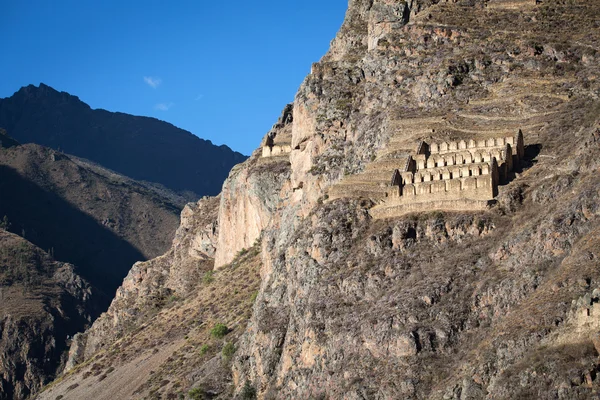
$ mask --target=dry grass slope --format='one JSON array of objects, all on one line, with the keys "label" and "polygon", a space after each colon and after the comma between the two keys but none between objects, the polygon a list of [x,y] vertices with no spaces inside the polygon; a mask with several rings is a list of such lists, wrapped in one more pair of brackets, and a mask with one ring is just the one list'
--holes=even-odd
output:
[{"label": "dry grass slope", "polygon": [[[197,288],[184,298],[167,298],[167,304],[139,325],[131,327],[131,331],[87,361],[48,387],[37,398],[54,400],[59,395],[65,400],[92,397],[99,400],[120,398],[175,399],[187,394],[193,385],[206,393],[212,393],[213,398],[230,398],[233,389],[231,385],[230,355],[224,356],[221,351],[229,342],[235,346],[239,337],[245,330],[259,285],[260,259],[257,246],[239,254],[231,264],[216,271],[197,283]],[[222,338],[213,337],[210,332],[218,322],[229,327],[229,332]]]}]

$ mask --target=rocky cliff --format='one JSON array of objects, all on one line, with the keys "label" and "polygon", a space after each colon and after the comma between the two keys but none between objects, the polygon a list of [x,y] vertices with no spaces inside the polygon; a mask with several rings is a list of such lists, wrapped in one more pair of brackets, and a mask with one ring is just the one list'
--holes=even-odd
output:
[{"label": "rocky cliff", "polygon": [[[327,53],[302,84],[294,101],[292,122],[273,128],[292,131],[290,157],[262,159],[260,151],[232,171],[223,188],[217,215],[218,235],[214,235],[216,276],[227,277],[186,294],[180,307],[197,305],[196,296],[212,286],[217,302],[225,291],[234,299],[241,291],[228,280],[236,270],[260,273],[260,288],[253,303],[228,308],[240,313],[234,336],[234,358],[204,353],[196,344],[209,339],[190,322],[187,336],[192,345],[172,353],[170,362],[156,360],[164,385],[148,383],[135,393],[140,397],[207,396],[225,398],[437,399],[592,398],[600,390],[598,332],[600,205],[599,200],[600,86],[597,80],[599,1],[542,2],[515,0],[435,1],[351,0],[344,24]],[[525,158],[511,182],[501,186],[496,200],[487,211],[446,212],[441,209],[374,221],[369,213],[380,174],[390,174],[420,140],[482,139],[516,133],[520,128],[525,136]],[[153,322],[134,322],[134,333],[111,337],[113,327],[119,325],[119,312],[132,314],[116,300],[104,320],[111,322],[103,329],[92,328],[94,341],[120,351],[137,349],[141,336],[154,333]],[[147,275],[132,272],[124,285],[125,298],[138,299],[146,286],[162,291],[175,263]],[[85,355],[87,361],[41,398],[76,398],[84,393],[66,390],[81,381],[90,365],[103,351]],[[208,215],[201,206],[187,217],[203,221],[200,226],[215,226],[200,216]],[[163,320],[181,315],[179,308],[160,307]],[[330,201],[329,190],[343,184],[346,195]],[[166,372],[177,358],[197,363],[182,362],[178,372]],[[153,383],[152,374],[141,371],[136,377]],[[216,309],[213,303],[199,312],[208,314]],[[210,263],[205,266],[185,268],[201,273]],[[166,343],[176,346],[182,333]],[[115,377],[110,390],[122,388]],[[199,235],[183,231],[180,237]]]},{"label": "rocky cliff", "polygon": [[186,192],[193,197],[218,194],[222,184],[232,166],[247,158],[225,146],[217,146],[175,126],[157,119],[110,112],[100,109],[92,109],[77,97],[65,92],[60,92],[42,83],[38,86],[31,85],[22,88],[9,98],[0,99],[0,127],[5,129],[20,143],[34,143],[93,161],[133,179],[158,183],[176,192]]}]

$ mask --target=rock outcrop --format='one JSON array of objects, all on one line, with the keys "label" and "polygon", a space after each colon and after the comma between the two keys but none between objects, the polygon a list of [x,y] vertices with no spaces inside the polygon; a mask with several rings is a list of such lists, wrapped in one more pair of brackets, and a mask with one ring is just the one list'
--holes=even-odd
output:
[{"label": "rock outcrop", "polygon": [[72,367],[89,358],[99,350],[121,337],[133,327],[148,320],[150,315],[174,298],[186,296],[199,282],[203,274],[213,268],[214,254],[218,229],[216,214],[219,198],[208,198],[186,205],[181,216],[181,224],[176,233],[171,249],[161,256],[149,261],[134,264],[116,294],[115,298],[107,312],[100,316],[89,330],[75,338],[76,348],[72,349],[68,366]]},{"label": "rock outcrop", "polygon": [[[288,200],[291,192],[289,154],[285,153],[277,157],[263,157],[262,149],[258,149],[246,163],[236,166],[231,172],[222,189],[218,220],[221,228],[216,248],[215,259],[215,266],[218,267],[230,263],[241,250],[253,247],[264,229],[271,225],[276,225],[280,217],[279,211]],[[289,137],[292,125],[291,121],[290,106],[286,106],[279,121],[267,135],[262,142],[266,145],[270,137],[281,138]]]}]

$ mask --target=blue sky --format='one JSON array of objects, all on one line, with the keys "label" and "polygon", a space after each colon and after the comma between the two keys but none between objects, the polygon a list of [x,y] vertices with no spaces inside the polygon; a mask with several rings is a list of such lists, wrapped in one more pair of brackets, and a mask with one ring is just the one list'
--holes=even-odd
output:
[{"label": "blue sky", "polygon": [[296,91],[311,67],[327,50],[342,22],[348,0],[307,0],[219,1],[95,0],[0,0],[0,45],[2,56],[0,63],[0,97],[9,97],[23,85],[44,83],[77,96],[92,107],[159,118],[218,144],[225,144],[246,155],[255,149],[287,103],[292,101]]}]

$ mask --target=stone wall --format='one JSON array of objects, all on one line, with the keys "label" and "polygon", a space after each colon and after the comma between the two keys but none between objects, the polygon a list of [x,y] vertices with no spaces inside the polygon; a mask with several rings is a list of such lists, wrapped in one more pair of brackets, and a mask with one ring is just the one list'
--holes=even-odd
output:
[{"label": "stone wall", "polygon": [[435,143],[431,143],[429,146],[429,152],[431,155],[458,152],[462,150],[479,150],[495,148],[501,148],[508,144],[512,147],[517,147],[517,151],[522,158],[523,142],[523,135],[521,131],[517,135],[508,137],[481,139],[477,140],[471,139],[467,141],[464,140]]},{"label": "stone wall", "polygon": [[489,206],[489,200],[458,199],[456,200],[436,200],[429,202],[414,203],[381,205],[373,207],[369,212],[374,219],[392,218],[397,217],[405,214],[419,212],[427,212],[435,210],[452,211],[461,211],[466,210],[477,211],[486,210]]},{"label": "stone wall", "polygon": [[497,163],[491,164],[485,163],[461,167],[457,172],[461,174],[450,178],[448,170],[443,174],[437,170],[433,172],[420,171],[413,178],[405,173],[403,177],[403,184],[398,186],[398,190],[390,192],[390,200],[400,204],[441,200],[453,200],[467,198],[482,200],[491,200],[497,193]]},{"label": "stone wall", "polygon": [[262,151],[262,157],[272,157],[284,155],[291,153],[291,143],[289,144],[284,144],[269,146],[267,145],[263,146]]},{"label": "stone wall", "polygon": [[[485,208],[498,193],[498,183],[509,180],[512,173],[514,164],[520,162],[524,154],[523,136],[521,130],[515,137],[491,138],[479,140],[475,139],[436,143],[419,142],[415,156],[409,156],[400,169],[393,172],[389,191],[382,203],[372,209],[372,217],[383,218],[410,212],[432,210],[468,210]],[[516,150],[513,155],[513,146]]]},{"label": "stone wall", "polygon": [[423,169],[416,172],[405,172],[401,173],[402,180],[402,184],[410,184],[422,182],[426,182],[440,180],[449,180],[484,175],[488,175],[493,172],[496,173],[497,165],[492,162],[481,162],[469,164],[457,165],[446,167],[440,167]]}]

